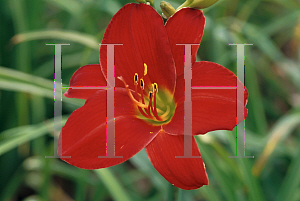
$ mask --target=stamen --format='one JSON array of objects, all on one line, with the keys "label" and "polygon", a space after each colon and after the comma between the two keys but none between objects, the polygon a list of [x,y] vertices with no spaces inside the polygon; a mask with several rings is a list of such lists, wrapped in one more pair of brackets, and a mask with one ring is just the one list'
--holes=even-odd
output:
[{"label": "stamen", "polygon": [[[148,93],[144,90],[145,86],[145,83],[143,79],[138,80],[138,75],[136,72],[134,76],[134,81],[135,89],[134,93],[129,89],[129,85],[127,85],[123,77],[121,76],[117,77],[118,79],[122,81],[125,86],[126,90],[127,93],[129,97],[134,103],[134,104],[138,106],[138,109],[141,115],[149,119],[156,121],[166,121],[170,113],[170,108],[167,104],[167,110],[163,113],[164,112],[160,109],[156,107],[157,102],[156,98],[160,97],[157,97],[158,87],[157,83],[152,84],[152,86],[153,90]],[[148,74],[147,73],[147,66],[148,65],[144,64],[145,69],[144,70],[144,75]],[[138,87],[138,84],[140,80],[140,87]],[[158,113],[163,114],[160,116],[158,116]],[[147,105],[144,103],[148,100]]]},{"label": "stamen", "polygon": [[147,118],[153,119],[154,118],[150,115],[144,112],[144,110],[142,108],[138,107],[139,110],[142,115]]},{"label": "stamen", "polygon": [[155,92],[157,93],[158,91],[158,87],[157,83],[155,83],[153,84],[154,88],[153,86]]},{"label": "stamen", "polygon": [[138,75],[139,74],[135,73],[134,78],[135,92],[135,97],[138,101],[140,96],[141,95],[139,95],[137,90],[138,80]]},{"label": "stamen", "polygon": [[154,95],[154,107],[152,107],[152,110],[153,114],[157,120],[162,121],[164,121],[158,116],[157,112],[156,103],[156,96],[157,92],[155,90]]},{"label": "stamen", "polygon": [[[142,94],[146,93],[142,88],[142,87],[139,88],[140,92],[139,97],[140,99],[138,100],[139,102],[141,98],[142,101],[142,104],[145,104],[144,95]],[[145,109],[144,107],[145,111],[143,109],[139,108],[139,109],[143,116],[148,117],[146,118],[151,118],[151,116],[152,115],[148,114],[146,107]],[[143,80],[140,82],[143,83]]]},{"label": "stamen", "polygon": [[149,92],[149,102],[147,110],[147,112],[150,116],[151,113],[150,112],[152,108],[152,92]]},{"label": "stamen", "polygon": [[135,83],[135,97],[138,101],[140,96],[140,95],[137,90],[137,85]]},{"label": "stamen", "polygon": [[136,72],[134,76],[134,82],[136,86],[138,83],[138,74]]},{"label": "stamen", "polygon": [[129,88],[128,87],[128,86],[123,78],[124,77],[116,77],[123,82],[125,86],[125,87],[130,99],[138,106],[142,108],[148,108],[148,106],[146,106],[146,105],[139,102],[134,98]]},{"label": "stamen", "polygon": [[147,97],[147,95],[148,95],[146,91],[144,91],[145,83],[143,79],[140,79],[140,85],[141,91],[141,95],[143,95]]},{"label": "stamen", "polygon": [[142,101],[143,104],[145,104],[144,97],[144,90],[142,89],[145,89],[141,86],[144,86],[144,82],[142,78],[140,81],[141,84],[140,89],[140,94]]},{"label": "stamen", "polygon": [[147,74],[147,65],[148,64],[144,63],[144,76],[148,75]]},{"label": "stamen", "polygon": [[[141,97],[142,96],[142,101],[143,99],[142,103],[145,104],[144,101],[144,100],[143,96],[139,94],[137,90],[137,84],[135,84],[135,96],[138,100],[139,102]],[[138,107],[139,112],[145,117],[148,118],[152,119],[153,117],[145,112],[142,108]]]},{"label": "stamen", "polygon": [[142,79],[140,79],[140,85],[142,89],[143,91],[144,89],[144,80]]}]

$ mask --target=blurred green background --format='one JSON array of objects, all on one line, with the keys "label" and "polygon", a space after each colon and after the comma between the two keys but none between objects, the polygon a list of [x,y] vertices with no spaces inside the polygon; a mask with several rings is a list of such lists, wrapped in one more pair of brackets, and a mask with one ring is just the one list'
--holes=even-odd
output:
[{"label": "blurred green background", "polygon": [[[156,171],[147,158],[144,150],[125,163],[105,169],[93,171],[78,169],[58,159],[45,159],[45,155],[51,156],[54,152],[53,136],[58,135],[53,129],[53,82],[54,48],[45,43],[70,43],[71,46],[62,46],[63,86],[67,86],[71,76],[81,65],[98,63],[99,44],[106,28],[113,15],[124,5],[131,1],[119,0],[0,0],[0,201],[14,200],[69,201],[102,200],[129,201],[192,200],[225,201],[300,201],[300,195],[300,63],[300,0],[221,0],[213,6],[203,11],[206,17],[206,27],[198,55],[198,59],[216,62],[236,72],[236,48],[228,43],[251,43],[255,45],[245,47],[246,85],[250,94],[248,104],[249,114],[246,120],[246,155],[254,155],[255,159],[232,159],[227,157],[235,154],[235,131],[215,131],[203,136],[196,136],[207,170],[210,184],[197,190],[189,191],[180,190],[167,182]],[[85,103],[81,100],[74,100],[63,97],[63,122],[77,108]],[[184,1],[169,1],[176,8]],[[161,13],[159,6],[160,1],[155,0],[155,8]]]}]

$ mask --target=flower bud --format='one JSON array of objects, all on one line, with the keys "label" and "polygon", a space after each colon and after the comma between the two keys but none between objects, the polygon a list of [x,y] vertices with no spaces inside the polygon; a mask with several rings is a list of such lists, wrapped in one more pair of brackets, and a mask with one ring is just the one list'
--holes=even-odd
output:
[{"label": "flower bud", "polygon": [[160,6],[164,16],[168,19],[169,18],[175,13],[175,10],[170,3],[163,1],[160,3]]},{"label": "flower bud", "polygon": [[186,0],[183,4],[176,9],[176,11],[177,11],[182,8],[185,7],[195,8],[200,9],[207,8],[211,6],[217,2],[219,0]]},{"label": "flower bud", "polygon": [[219,1],[217,0],[194,0],[188,7],[201,9],[210,7],[211,6],[217,2]]},{"label": "flower bud", "polygon": [[150,3],[151,6],[154,6],[154,0],[145,0]]}]

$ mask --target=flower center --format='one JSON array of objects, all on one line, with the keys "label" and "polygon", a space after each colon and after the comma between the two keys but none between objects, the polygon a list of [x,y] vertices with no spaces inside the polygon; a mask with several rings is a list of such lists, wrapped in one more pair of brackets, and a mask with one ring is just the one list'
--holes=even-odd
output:
[{"label": "flower center", "polygon": [[[134,82],[135,90],[134,94],[129,88],[129,84],[128,86],[122,76],[117,78],[124,83],[127,93],[129,97],[137,107],[138,111],[139,111],[137,117],[146,121],[152,124],[158,125],[162,125],[170,122],[173,116],[175,111],[176,105],[174,101],[173,96],[167,89],[160,88],[158,91],[158,87],[157,83],[151,84],[150,90],[146,91],[145,88],[145,83],[143,78],[139,79],[137,72],[134,76]],[[148,65],[144,64],[144,76],[148,75],[147,74],[147,66]]]}]

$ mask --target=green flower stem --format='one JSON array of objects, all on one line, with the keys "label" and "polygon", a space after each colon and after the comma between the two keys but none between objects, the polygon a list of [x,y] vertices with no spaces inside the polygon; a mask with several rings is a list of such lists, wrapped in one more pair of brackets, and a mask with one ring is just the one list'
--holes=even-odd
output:
[{"label": "green flower stem", "polygon": [[184,195],[183,197],[184,193],[184,190],[182,189],[178,189],[177,200],[178,201],[184,201],[184,197],[183,199]]},{"label": "green flower stem", "polygon": [[174,201],[175,199],[175,188],[177,188],[173,185],[169,183],[168,182],[167,197],[167,201]]},{"label": "green flower stem", "polygon": [[188,6],[194,1],[192,0],[186,0],[185,2],[176,9],[176,11],[180,10],[180,9]]}]

